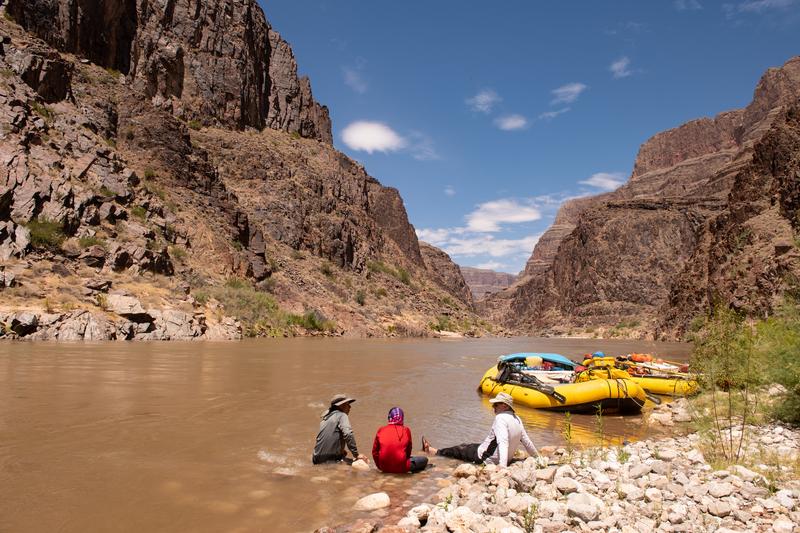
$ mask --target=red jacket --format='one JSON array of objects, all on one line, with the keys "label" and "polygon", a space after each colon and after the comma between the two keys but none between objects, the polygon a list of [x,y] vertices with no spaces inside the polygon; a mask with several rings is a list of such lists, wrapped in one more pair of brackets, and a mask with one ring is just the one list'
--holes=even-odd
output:
[{"label": "red jacket", "polygon": [[375,464],[381,471],[389,473],[406,473],[410,471],[410,459],[412,447],[412,438],[410,429],[404,426],[391,424],[382,427],[377,431],[373,445],[373,449],[372,453]]}]

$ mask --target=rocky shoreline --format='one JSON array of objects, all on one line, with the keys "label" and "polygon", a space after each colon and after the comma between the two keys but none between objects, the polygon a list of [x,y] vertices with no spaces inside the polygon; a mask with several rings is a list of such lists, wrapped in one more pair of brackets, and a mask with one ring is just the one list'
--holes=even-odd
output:
[{"label": "rocky shoreline", "polygon": [[[743,463],[716,469],[703,454],[701,438],[695,433],[683,437],[654,439],[610,447],[595,447],[573,452],[565,448],[543,450],[550,461],[550,466],[539,467],[533,457],[517,462],[506,468],[465,464],[456,467],[434,501],[414,506],[397,524],[389,525],[368,518],[346,528],[321,528],[320,533],[346,531],[396,533],[421,531],[428,532],[501,532],[505,533],[583,531],[635,532],[640,531],[718,531],[772,531],[782,533],[800,533],[800,430],[778,425],[746,428]],[[389,506],[388,498],[367,497]]]}]

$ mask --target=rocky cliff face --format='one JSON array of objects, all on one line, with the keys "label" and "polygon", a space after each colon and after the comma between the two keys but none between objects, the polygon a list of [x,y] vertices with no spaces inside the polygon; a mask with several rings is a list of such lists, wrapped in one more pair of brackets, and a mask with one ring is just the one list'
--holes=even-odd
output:
[{"label": "rocky cliff face", "polygon": [[308,79],[297,77],[297,66],[290,46],[271,28],[255,0],[208,1],[170,0],[155,2],[144,0],[8,0],[7,12],[23,27],[59,50],[81,56],[103,67],[121,72],[155,105],[184,120],[240,128],[251,127],[259,129],[266,127],[297,133],[304,137],[331,143],[331,126],[327,109],[314,101]]},{"label": "rocky cliff face", "polygon": [[46,339],[154,339],[235,338],[243,334],[426,335],[441,314],[452,318],[472,335],[482,331],[468,301],[449,297],[459,280],[427,269],[398,191],[383,187],[359,165],[331,147],[327,113],[311,99],[308,80],[298,79],[290,48],[270,28],[254,1],[161,2],[37,1],[8,3],[8,15],[21,26],[0,17],[0,117],[0,292],[0,336]]},{"label": "rocky cliff face", "polygon": [[489,294],[495,293],[511,286],[517,279],[516,275],[484,269],[461,266],[460,270],[475,300],[480,300],[484,298]]},{"label": "rocky cliff face", "polygon": [[564,204],[555,223],[536,247],[522,279],[508,294],[498,294],[485,303],[489,313],[511,326],[537,330],[612,327],[634,335],[655,325],[676,281],[705,236],[708,224],[725,211],[729,202],[728,196],[738,175],[751,163],[755,144],[790,105],[800,99],[800,58],[794,58],[780,68],[767,71],[755,90],[753,101],[746,109],[723,113],[712,119],[700,119],[655,136],[642,145],[630,181],[613,193]]},{"label": "rocky cliff face", "polygon": [[436,247],[424,242],[420,242],[420,249],[426,268],[442,288],[470,308],[474,307],[473,295],[458,265],[456,265],[446,253]]},{"label": "rocky cliff face", "polygon": [[671,285],[671,289],[658,314],[659,334],[666,337],[682,336],[695,318],[716,305],[729,306],[751,316],[763,316],[771,313],[786,291],[797,291],[800,278],[800,150],[800,105],[783,113],[755,147],[752,162],[736,175],[726,207],[706,228],[690,259]]}]

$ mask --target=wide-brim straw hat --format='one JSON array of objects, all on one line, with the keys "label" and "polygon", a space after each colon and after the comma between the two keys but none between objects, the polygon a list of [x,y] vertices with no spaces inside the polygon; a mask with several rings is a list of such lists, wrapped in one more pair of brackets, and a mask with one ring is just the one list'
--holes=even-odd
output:
[{"label": "wide-brim straw hat", "polygon": [[493,404],[499,403],[503,403],[513,409],[513,397],[506,393],[500,392],[495,398],[488,400]]},{"label": "wide-brim straw hat", "polygon": [[336,407],[357,401],[353,398],[349,398],[346,394],[337,394],[332,398],[330,403],[332,407]]}]

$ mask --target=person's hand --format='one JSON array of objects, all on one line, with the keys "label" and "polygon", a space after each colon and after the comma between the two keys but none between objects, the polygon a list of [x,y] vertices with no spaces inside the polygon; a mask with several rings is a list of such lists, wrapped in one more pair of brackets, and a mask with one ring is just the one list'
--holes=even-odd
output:
[{"label": "person's hand", "polygon": [[356,459],[357,460],[362,460],[365,462],[369,463],[368,457],[364,455],[359,454]]}]

